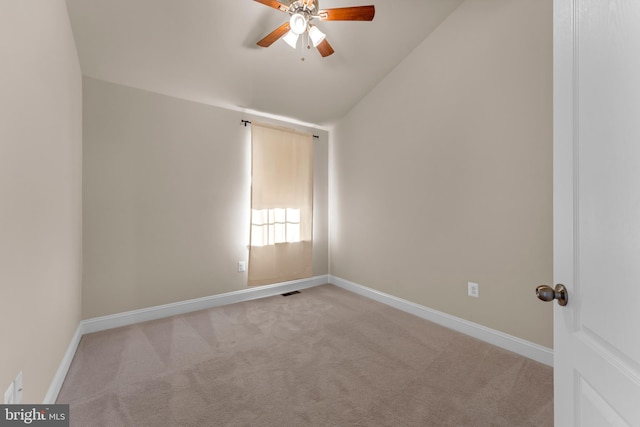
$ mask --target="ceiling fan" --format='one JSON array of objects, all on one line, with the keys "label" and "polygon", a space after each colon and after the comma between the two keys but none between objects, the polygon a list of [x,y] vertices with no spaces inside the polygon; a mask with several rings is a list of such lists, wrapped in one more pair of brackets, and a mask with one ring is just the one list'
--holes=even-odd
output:
[{"label": "ceiling fan", "polygon": [[318,6],[318,0],[297,0],[288,5],[275,0],[254,0],[260,3],[289,14],[290,19],[256,43],[260,46],[268,47],[282,37],[285,42],[295,49],[300,36],[307,33],[309,42],[316,48],[323,58],[335,53],[333,49],[326,39],[326,35],[310,22],[315,19],[322,21],[372,21],[375,14],[375,9],[373,5],[363,6],[356,6],[321,10]]}]

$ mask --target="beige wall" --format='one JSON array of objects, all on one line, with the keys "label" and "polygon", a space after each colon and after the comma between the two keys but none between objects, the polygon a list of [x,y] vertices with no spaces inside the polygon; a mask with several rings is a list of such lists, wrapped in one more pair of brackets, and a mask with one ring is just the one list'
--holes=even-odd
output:
[{"label": "beige wall", "polygon": [[[534,286],[552,281],[552,0],[467,0],[338,124],[331,138],[330,155],[331,232],[330,271],[334,275],[552,348],[552,307],[535,299]],[[467,297],[467,281],[480,283],[480,299]]]},{"label": "beige wall", "polygon": [[[248,288],[246,273],[237,273],[237,261],[248,259],[250,184],[250,127],[241,126],[240,119],[259,120],[249,115],[96,80],[84,78],[84,240],[83,319]],[[305,129],[321,136],[315,143],[314,253],[313,274],[328,274],[327,178],[328,137],[326,131]]]},{"label": "beige wall", "polygon": [[0,391],[0,397],[18,372],[22,369],[24,385],[23,403],[38,403],[42,402],[80,320],[81,232],[81,192],[82,122],[81,73],[64,0],[5,0],[0,3],[0,159]]}]

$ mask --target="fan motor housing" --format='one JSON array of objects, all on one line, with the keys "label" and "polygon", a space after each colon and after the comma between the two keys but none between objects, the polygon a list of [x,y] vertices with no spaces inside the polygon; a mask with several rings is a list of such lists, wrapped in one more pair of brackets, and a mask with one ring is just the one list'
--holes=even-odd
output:
[{"label": "fan motor housing", "polygon": [[305,6],[304,2],[300,0],[292,1],[289,7],[289,13],[295,14],[293,13],[316,14],[319,9],[318,0],[314,0],[310,6]]}]

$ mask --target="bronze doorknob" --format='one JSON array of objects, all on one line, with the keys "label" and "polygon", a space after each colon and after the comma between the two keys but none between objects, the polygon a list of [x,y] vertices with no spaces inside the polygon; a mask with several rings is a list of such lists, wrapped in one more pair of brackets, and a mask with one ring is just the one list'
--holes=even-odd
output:
[{"label": "bronze doorknob", "polygon": [[560,284],[556,284],[555,289],[547,285],[541,285],[536,288],[536,295],[540,300],[545,301],[553,301],[555,298],[560,306],[566,306],[568,302],[568,292],[564,285]]}]

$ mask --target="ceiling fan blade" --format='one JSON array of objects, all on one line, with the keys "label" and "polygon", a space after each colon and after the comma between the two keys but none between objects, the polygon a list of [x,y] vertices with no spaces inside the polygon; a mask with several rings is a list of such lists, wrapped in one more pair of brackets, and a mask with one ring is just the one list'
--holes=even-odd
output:
[{"label": "ceiling fan blade", "polygon": [[317,49],[319,53],[320,53],[322,57],[326,57],[329,56],[334,53],[334,49],[332,47],[325,38],[321,43],[318,44]]},{"label": "ceiling fan blade", "polygon": [[253,0],[257,2],[281,11],[285,12],[289,10],[289,7],[284,4],[279,2],[275,0]]},{"label": "ceiling fan blade", "polygon": [[284,35],[290,30],[290,24],[288,21],[286,22],[256,43],[260,46],[264,47],[268,47]]},{"label": "ceiling fan blade", "polygon": [[318,15],[320,20],[326,20],[330,21],[337,20],[364,21],[372,21],[375,15],[375,8],[372,4],[368,6],[358,6],[338,8],[319,10]]}]

